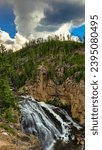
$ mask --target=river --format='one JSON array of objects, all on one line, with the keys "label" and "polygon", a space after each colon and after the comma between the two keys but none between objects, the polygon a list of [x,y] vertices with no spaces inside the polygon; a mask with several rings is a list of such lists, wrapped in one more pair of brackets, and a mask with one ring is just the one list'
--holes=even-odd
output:
[{"label": "river", "polygon": [[[74,129],[79,130],[83,129],[82,128],[81,126],[74,121],[73,120],[64,109],[48,104],[41,102],[36,101],[33,97],[29,96],[21,96],[20,98],[19,105],[20,111],[22,115],[21,122],[22,127],[23,131],[27,134],[32,134],[38,137],[41,143],[43,150],[59,150],[59,149],[68,150],[81,150],[85,148],[83,148],[78,147],[78,149],[75,145],[75,148],[73,148],[74,146],[74,141],[76,137],[75,136]],[[57,149],[56,149],[56,145],[57,145]],[[60,148],[58,148],[59,145]],[[60,141],[62,142],[57,142]],[[65,148],[67,147],[68,149]],[[62,145],[62,149],[61,148]],[[68,146],[69,145],[71,146]]]}]

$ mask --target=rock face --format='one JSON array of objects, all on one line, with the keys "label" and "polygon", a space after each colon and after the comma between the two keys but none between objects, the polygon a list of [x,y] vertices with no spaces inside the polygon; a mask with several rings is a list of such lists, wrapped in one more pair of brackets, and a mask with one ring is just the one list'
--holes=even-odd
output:
[{"label": "rock face", "polygon": [[15,129],[15,135],[12,134],[8,132],[4,129],[0,128],[0,150],[34,150],[32,149],[37,150],[42,150],[39,140],[38,141],[37,137],[31,135],[27,135],[22,132],[21,130],[17,130],[15,126],[14,131]]},{"label": "rock face", "polygon": [[[22,93],[28,94],[32,95],[35,99],[43,101],[47,101],[51,100],[56,99],[60,102],[59,103],[65,104],[69,106],[70,106],[71,110],[71,114],[73,118],[77,119],[83,126],[84,122],[84,116],[85,98],[85,90],[84,81],[82,80],[79,82],[78,83],[76,82],[72,79],[68,78],[61,84],[59,84],[54,81],[50,79],[48,81],[47,76],[47,69],[44,65],[40,65],[38,69],[38,75],[37,80],[34,84],[28,83],[27,82],[26,86],[22,87],[19,92]],[[63,68],[60,68],[62,69],[58,72],[62,75],[60,76],[63,76]]]}]

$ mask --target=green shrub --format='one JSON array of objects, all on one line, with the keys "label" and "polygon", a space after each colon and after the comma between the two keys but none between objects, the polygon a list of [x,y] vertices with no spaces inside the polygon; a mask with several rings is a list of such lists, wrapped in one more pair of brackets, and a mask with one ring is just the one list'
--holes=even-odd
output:
[{"label": "green shrub", "polygon": [[14,129],[10,127],[8,123],[2,123],[1,125],[0,123],[0,127],[4,129],[8,132],[14,135],[15,134],[15,130]]},{"label": "green shrub", "polygon": [[3,115],[3,117],[7,120],[5,121],[16,123],[17,121],[17,115],[16,117],[14,108],[10,107],[6,109]]}]

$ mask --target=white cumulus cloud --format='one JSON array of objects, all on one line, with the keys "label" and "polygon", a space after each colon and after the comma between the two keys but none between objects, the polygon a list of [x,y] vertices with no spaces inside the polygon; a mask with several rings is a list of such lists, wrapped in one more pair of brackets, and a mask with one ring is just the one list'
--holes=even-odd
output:
[{"label": "white cumulus cloud", "polygon": [[9,40],[12,40],[7,32],[3,31],[0,29],[0,41],[5,42]]},{"label": "white cumulus cloud", "polygon": [[0,44],[3,44],[6,48],[7,49],[13,49],[15,51],[20,49],[20,47],[21,49],[23,45],[27,42],[29,41],[23,36],[17,33],[16,34],[14,38],[15,39],[10,38],[9,34],[7,32],[0,30]]}]

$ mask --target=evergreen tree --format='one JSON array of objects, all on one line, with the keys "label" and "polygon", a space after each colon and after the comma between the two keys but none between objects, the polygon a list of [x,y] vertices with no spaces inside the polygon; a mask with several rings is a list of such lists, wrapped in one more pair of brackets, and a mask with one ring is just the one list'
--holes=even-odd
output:
[{"label": "evergreen tree", "polygon": [[6,50],[5,46],[2,44],[0,46],[0,53],[4,53]]},{"label": "evergreen tree", "polygon": [[7,80],[5,79],[0,79],[0,114],[1,114],[7,109],[11,107],[15,107],[15,98],[12,96],[10,88]]}]

